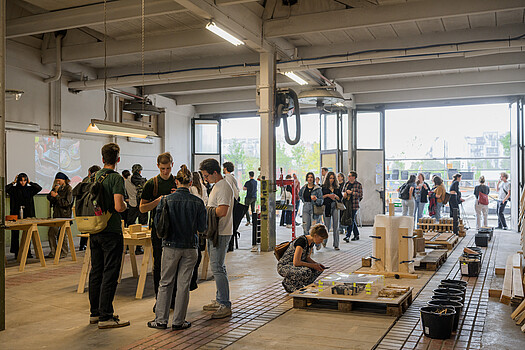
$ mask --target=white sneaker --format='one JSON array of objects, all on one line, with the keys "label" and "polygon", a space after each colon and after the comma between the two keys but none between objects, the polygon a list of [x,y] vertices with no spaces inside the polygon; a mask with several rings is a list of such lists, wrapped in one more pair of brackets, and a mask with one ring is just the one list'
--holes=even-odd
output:
[{"label": "white sneaker", "polygon": [[253,247],[252,245],[251,252],[258,252],[258,247],[259,246],[255,245]]},{"label": "white sneaker", "polygon": [[218,319],[228,317],[232,315],[232,313],[231,308],[221,304],[217,311],[214,312],[211,316],[212,319]]},{"label": "white sneaker", "polygon": [[203,306],[203,310],[206,311],[215,311],[220,308],[221,304],[220,304],[215,300],[211,300],[213,301],[209,304]]},{"label": "white sneaker", "polygon": [[286,227],[287,228],[289,229],[293,227],[292,226],[291,224],[287,224]]}]

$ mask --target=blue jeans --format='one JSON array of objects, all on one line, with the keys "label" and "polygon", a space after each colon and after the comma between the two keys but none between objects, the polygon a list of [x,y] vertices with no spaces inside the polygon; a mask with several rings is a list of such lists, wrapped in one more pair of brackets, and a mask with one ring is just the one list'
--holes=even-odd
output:
[{"label": "blue jeans", "polygon": [[352,227],[349,227],[348,225],[348,229],[346,234],[346,238],[350,238],[350,237],[353,231],[354,237],[359,237],[359,232],[358,227],[356,221],[356,216],[358,209],[356,210],[354,210],[352,214],[353,220]]},{"label": "blue jeans", "polygon": [[414,218],[416,223],[416,227],[419,222],[419,218],[420,220],[423,216],[423,214],[426,203],[422,203],[418,200],[416,200],[415,203]]},{"label": "blue jeans", "polygon": [[225,263],[225,258],[229,243],[232,237],[231,235],[219,235],[218,243],[217,247],[214,247],[212,242],[208,239],[208,250],[211,269],[215,280],[217,292],[216,293],[216,302],[225,306],[231,308],[229,288],[229,283]]},{"label": "blue jeans", "polygon": [[434,218],[438,221],[441,219],[441,210],[443,206],[443,204],[436,201],[435,212]]},{"label": "blue jeans", "polygon": [[304,234],[308,235],[313,222],[314,224],[320,222],[321,215],[315,215],[313,212],[313,207],[312,202],[305,202],[303,205],[303,213],[302,217],[303,221],[303,226]]}]

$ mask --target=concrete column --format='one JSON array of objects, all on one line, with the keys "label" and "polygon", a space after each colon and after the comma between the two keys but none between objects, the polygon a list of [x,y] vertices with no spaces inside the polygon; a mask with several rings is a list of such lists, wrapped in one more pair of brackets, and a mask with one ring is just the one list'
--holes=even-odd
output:
[{"label": "concrete column", "polygon": [[0,331],[5,329],[5,229],[5,206],[6,200],[5,196],[6,174],[6,156],[5,123],[5,64],[6,54],[5,50],[6,0],[0,0],[0,143],[1,147],[0,156],[0,199],[1,203],[0,208],[0,291]]},{"label": "concrete column", "polygon": [[[348,131],[347,129],[348,135],[348,167],[349,171],[356,170],[356,132],[355,128],[356,124],[355,117],[355,109],[348,108]],[[349,174],[344,174],[347,175]]]},{"label": "concrete column", "polygon": [[261,171],[261,251],[269,251],[274,249],[276,240],[276,217],[275,202],[276,158],[275,151],[276,143],[275,136],[274,113],[275,75],[276,75],[275,52],[265,52],[260,54],[260,70],[258,87],[257,88],[259,105],[259,109],[258,113],[260,117],[261,129],[260,145]]}]

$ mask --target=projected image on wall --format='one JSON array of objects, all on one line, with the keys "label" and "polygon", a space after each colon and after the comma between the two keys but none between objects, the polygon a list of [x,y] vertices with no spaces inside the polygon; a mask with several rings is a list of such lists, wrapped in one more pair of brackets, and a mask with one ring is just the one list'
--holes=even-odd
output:
[{"label": "projected image on wall", "polygon": [[65,173],[70,179],[73,187],[82,180],[82,168],[80,154],[80,141],[65,138],[47,137],[37,136],[35,139],[35,181],[43,187],[42,193],[48,193],[52,187],[55,176],[58,171]]}]

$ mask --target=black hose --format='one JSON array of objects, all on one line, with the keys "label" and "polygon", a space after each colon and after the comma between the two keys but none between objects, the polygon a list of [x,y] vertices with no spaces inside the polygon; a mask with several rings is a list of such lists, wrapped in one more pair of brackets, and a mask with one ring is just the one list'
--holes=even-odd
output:
[{"label": "black hose", "polygon": [[283,118],[283,122],[284,134],[286,142],[291,145],[295,145],[299,142],[301,134],[301,130],[300,111],[299,103],[297,95],[294,90],[288,89],[287,93],[293,101],[295,118],[296,120],[296,132],[295,139],[290,139],[287,120],[289,116],[282,116],[280,113],[278,116]]}]

